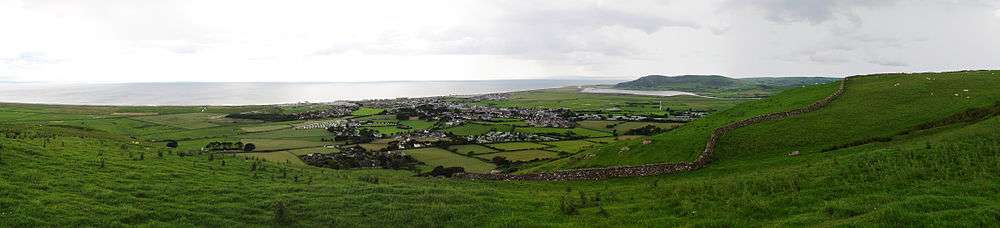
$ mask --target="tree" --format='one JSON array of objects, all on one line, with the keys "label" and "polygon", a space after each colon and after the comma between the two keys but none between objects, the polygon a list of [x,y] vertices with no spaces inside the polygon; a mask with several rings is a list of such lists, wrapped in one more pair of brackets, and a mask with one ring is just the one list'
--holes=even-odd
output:
[{"label": "tree", "polygon": [[243,145],[243,151],[247,152],[251,152],[255,150],[256,148],[256,146],[252,143],[247,143]]},{"label": "tree", "polygon": [[171,148],[177,148],[178,146],[178,142],[174,140],[168,140],[166,143],[166,147]]}]

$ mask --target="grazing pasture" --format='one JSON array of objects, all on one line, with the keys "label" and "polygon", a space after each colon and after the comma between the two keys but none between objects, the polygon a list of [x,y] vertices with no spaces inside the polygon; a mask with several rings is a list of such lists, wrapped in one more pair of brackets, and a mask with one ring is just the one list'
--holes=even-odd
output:
[{"label": "grazing pasture", "polygon": [[287,164],[291,166],[304,167],[309,167],[295,154],[289,152],[291,151],[276,151],[274,152],[266,152],[244,153],[239,153],[238,156],[257,158],[272,162],[278,164]]},{"label": "grazing pasture", "polygon": [[[991,107],[1000,97],[1000,70],[950,73],[881,75],[850,82],[844,97],[815,112],[738,129],[723,136],[712,162],[703,169],[684,173],[593,181],[496,181],[418,177],[412,171],[363,169],[336,170],[292,164],[295,155],[326,149],[320,148],[232,156],[166,149],[160,138],[179,140],[181,148],[200,140],[234,141],[248,135],[267,136],[256,139],[295,140],[280,136],[298,132],[291,128],[243,135],[239,130],[251,123],[189,129],[121,118],[51,119],[117,112],[150,112],[176,114],[200,108],[152,107],[122,108],[0,104],[0,118],[15,119],[26,110],[35,113],[28,121],[0,121],[0,227],[190,226],[194,227],[265,226],[288,227],[507,227],[540,226],[571,227],[810,227],[814,226],[881,227],[992,227],[999,223],[1000,199],[1000,118],[996,112],[970,119],[967,111]],[[523,173],[564,169],[686,161],[705,146],[704,133],[734,120],[808,105],[832,92],[830,84],[790,90],[771,98],[748,102],[652,138],[649,145],[638,140],[616,141],[612,137],[592,138],[585,141],[608,141],[607,145],[517,171]],[[493,154],[526,161],[551,152],[534,149],[467,156],[434,147],[406,151],[431,166],[460,166],[475,172],[490,172],[494,165],[483,160]]]},{"label": "grazing pasture", "polygon": [[472,144],[467,145],[457,145],[449,146],[448,149],[456,152],[456,153],[469,155],[482,154],[492,153],[497,152],[497,150],[487,147],[480,145]]},{"label": "grazing pasture", "polygon": [[550,147],[550,146],[542,144],[529,142],[511,142],[507,143],[502,143],[488,144],[484,146],[486,146],[500,150],[511,151],[519,150],[534,149],[538,149]]},{"label": "grazing pasture", "polygon": [[680,123],[669,123],[647,122],[624,122],[616,125],[613,129],[617,131],[618,134],[624,134],[630,130],[637,129],[650,125],[655,126],[662,129],[672,129],[684,125]]},{"label": "grazing pasture", "polygon": [[495,157],[503,157],[511,161],[530,161],[540,159],[546,159],[555,158],[559,157],[558,153],[550,151],[544,150],[520,150],[518,151],[500,152],[496,153],[476,155],[478,157],[489,160]]},{"label": "grazing pasture", "polygon": [[320,147],[333,144],[329,142],[306,141],[304,140],[276,139],[257,139],[245,138],[240,141],[246,143],[253,143],[256,147],[256,151],[271,151],[284,150],[305,148],[316,147]]},{"label": "grazing pasture", "polygon": [[596,146],[600,144],[584,140],[573,140],[571,141],[566,141],[544,142],[540,143],[542,144],[549,145],[553,147],[551,150],[569,153],[577,153],[584,150]]},{"label": "grazing pasture", "polygon": [[[514,92],[512,98],[507,100],[482,100],[479,104],[498,107],[531,108],[566,108],[576,111],[603,113],[619,113],[652,114],[660,115],[665,114],[667,109],[678,110],[686,110],[690,109],[701,110],[724,110],[746,101],[738,99],[718,99],[690,96],[674,96],[668,97],[609,94],[581,93],[577,87],[567,87],[563,88]],[[619,109],[622,111],[609,111],[614,109]]]},{"label": "grazing pasture", "polygon": [[577,122],[579,127],[589,129],[603,131],[612,131],[610,130],[614,128],[608,128],[609,125],[616,125],[625,121],[619,121],[597,120],[587,120],[585,121],[581,121]]},{"label": "grazing pasture", "polygon": [[405,150],[403,152],[424,163],[430,166],[459,167],[463,167],[466,172],[483,173],[489,172],[491,170],[495,167],[493,164],[487,163],[478,159],[459,155],[440,148],[424,148],[420,149]]},{"label": "grazing pasture", "polygon": [[131,117],[135,119],[154,123],[164,125],[187,129],[198,129],[219,126],[217,123],[222,122],[224,115],[212,113],[185,113],[183,114],[177,114],[163,115],[149,116]]},{"label": "grazing pasture", "polygon": [[570,135],[574,135],[582,137],[591,138],[612,136],[611,133],[583,128],[557,128],[535,127],[520,127],[515,129],[515,131],[518,132],[534,134],[547,134]]},{"label": "grazing pasture", "polygon": [[339,152],[339,150],[335,148],[320,147],[316,147],[312,148],[297,149],[289,150],[285,151],[294,155],[299,156],[317,153],[322,154]]},{"label": "grazing pasture", "polygon": [[286,128],[284,129],[262,132],[242,134],[240,136],[245,138],[266,139],[293,139],[311,141],[321,141],[324,139],[328,139],[334,136],[324,129],[300,129]]},{"label": "grazing pasture", "polygon": [[251,126],[241,128],[242,131],[246,133],[251,133],[264,132],[278,130],[290,128],[292,127],[292,125],[284,124],[277,124],[275,125]]},{"label": "grazing pasture", "polygon": [[352,116],[359,117],[376,115],[380,114],[386,110],[382,109],[365,107],[363,107],[351,112]]},{"label": "grazing pasture", "polygon": [[485,134],[491,131],[497,131],[497,127],[487,125],[472,123],[466,123],[458,126],[445,129],[443,130],[459,136],[469,136],[480,135]]}]

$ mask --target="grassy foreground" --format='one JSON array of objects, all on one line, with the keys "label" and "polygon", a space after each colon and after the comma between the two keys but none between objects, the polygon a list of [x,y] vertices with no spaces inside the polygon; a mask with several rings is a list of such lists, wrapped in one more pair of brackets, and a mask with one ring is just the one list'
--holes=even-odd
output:
[{"label": "grassy foreground", "polygon": [[[86,112],[71,113],[58,106],[35,108],[0,106],[0,137],[0,227],[48,226],[343,226],[358,227],[415,226],[782,226],[993,226],[1000,223],[1000,140],[1000,117],[954,123],[912,132],[912,126],[941,119],[970,108],[989,106],[1000,98],[991,88],[1000,88],[1000,73],[993,71],[955,73],[872,77],[852,82],[845,97],[824,110],[799,117],[741,129],[723,138],[716,161],[704,169],[683,174],[595,181],[543,182],[495,182],[423,178],[404,171],[368,170],[341,171],[254,161],[247,158],[201,154],[183,157],[156,144],[134,143],[125,132],[137,127],[121,127]],[[727,111],[729,116],[748,115],[770,108],[793,106],[825,94],[828,86],[816,86],[788,92],[774,99],[756,101]],[[635,152],[635,161],[664,161],[658,157]],[[675,136],[659,135],[649,147],[669,148],[656,142]],[[874,136],[890,139],[852,145]],[[790,149],[803,151],[801,156],[784,156]],[[917,83],[929,76],[941,83]],[[77,120],[77,124],[49,122]],[[936,96],[947,90],[946,98]]]}]

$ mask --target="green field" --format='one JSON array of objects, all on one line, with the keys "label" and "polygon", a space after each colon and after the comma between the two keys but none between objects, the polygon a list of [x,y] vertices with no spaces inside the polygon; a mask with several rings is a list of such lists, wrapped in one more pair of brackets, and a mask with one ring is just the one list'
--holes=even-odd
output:
[{"label": "green field", "polygon": [[488,144],[484,146],[486,146],[500,150],[510,151],[521,150],[546,148],[550,146],[541,144],[529,142],[511,142],[507,143],[502,143]]},{"label": "green field", "polygon": [[623,113],[646,114],[665,114],[665,109],[682,110],[694,109],[699,110],[724,110],[746,100],[715,99],[689,96],[681,96],[665,97],[583,93],[577,92],[578,88],[572,87],[563,88],[518,92],[513,93],[512,98],[507,100],[491,100],[479,102],[480,104],[498,107],[537,108],[567,108],[576,111],[615,113],[615,111],[607,111],[613,108],[621,109]]},{"label": "green field", "polygon": [[408,120],[398,121],[398,125],[399,124],[405,125],[410,127],[410,129],[402,129],[397,126],[397,122],[393,121],[386,120],[382,120],[372,124],[366,128],[374,130],[382,134],[392,135],[397,134],[411,132],[421,130],[429,129],[433,127],[435,123],[433,122],[421,120]]},{"label": "green field", "polygon": [[384,109],[362,107],[352,112],[352,116],[360,117],[363,116],[370,116],[379,114],[385,111]]},{"label": "green field", "polygon": [[497,152],[497,150],[487,147],[480,145],[470,144],[472,145],[456,145],[448,147],[448,149],[460,154],[472,155],[477,154],[484,154]]},{"label": "green field", "polygon": [[332,138],[332,135],[324,129],[281,129],[272,131],[253,133],[241,134],[239,137],[261,139],[293,139],[309,141],[320,141],[325,138]]},{"label": "green field", "polygon": [[320,147],[333,144],[329,142],[321,142],[300,140],[278,139],[245,139],[247,138],[240,140],[244,143],[251,143],[255,144],[257,151],[269,151],[284,150],[305,148],[316,147]]},{"label": "green field", "polygon": [[170,126],[188,129],[198,129],[218,126],[217,122],[221,121],[223,115],[211,113],[187,113],[183,114],[162,115],[150,116],[133,117],[134,119]]},{"label": "green field", "polygon": [[[246,158],[200,154],[181,156],[167,150],[156,138],[229,139],[253,135],[282,140],[281,133],[295,133],[292,128],[237,136],[238,130],[256,124],[246,123],[194,129],[178,127],[179,121],[162,124],[116,118],[92,118],[117,112],[179,114],[200,112],[200,107],[104,107],[0,104],[0,161],[0,227],[75,227],[136,226],[159,227],[412,227],[828,227],[992,227],[1000,223],[1000,116],[992,114],[981,119],[948,118],[967,109],[991,107],[1000,97],[1000,71],[967,72],[878,76],[852,79],[844,96],[823,109],[804,115],[738,129],[722,137],[715,158],[706,168],[685,173],[594,181],[488,181],[419,177],[410,171],[384,170],[337,170],[285,164],[279,156],[293,157],[292,151],[265,155],[275,157],[262,165]],[[804,106],[833,92],[833,84],[789,90],[771,98],[747,102],[653,138],[649,146],[633,141],[612,141],[605,147],[599,147],[522,172],[688,160],[704,147],[707,132],[732,120]],[[493,164],[438,148],[411,150],[410,154],[432,165],[464,165],[488,173]],[[915,126],[945,120],[962,120],[918,131]],[[208,107],[223,113],[246,107]],[[803,152],[798,156],[784,155],[794,150]]]},{"label": "green field", "polygon": [[646,122],[622,122],[624,123],[617,124],[614,128],[618,134],[624,134],[630,130],[641,128],[650,125],[658,127],[662,129],[671,129],[682,126],[684,124],[676,123],[668,123]]},{"label": "green field", "polygon": [[491,131],[497,131],[498,127],[489,125],[478,124],[472,123],[467,123],[459,126],[448,128],[444,130],[456,135],[463,136],[467,136],[480,135],[485,134]]},{"label": "green field", "polygon": [[485,159],[491,159],[495,157],[504,157],[508,160],[513,161],[530,161],[538,159],[545,159],[554,158],[558,157],[558,153],[550,151],[542,150],[521,150],[519,151],[501,152],[497,153],[477,155],[475,156]]},{"label": "green field", "polygon": [[607,131],[611,131],[611,129],[607,127],[610,125],[616,125],[620,123],[623,123],[625,121],[617,121],[597,120],[589,120],[585,121],[581,121],[577,122],[578,126],[582,128],[593,129],[591,130]]},{"label": "green field", "polygon": [[286,152],[290,153],[294,155],[298,156],[317,153],[323,154],[330,153],[334,153],[339,151],[339,150],[335,148],[317,147],[315,148],[307,148],[301,149],[287,150]]},{"label": "green field", "polygon": [[[735,107],[686,124],[672,131],[652,137],[652,145],[643,145],[638,141],[620,141],[583,153],[568,158],[547,168],[552,169],[578,168],[608,166],[645,164],[652,162],[678,162],[691,161],[703,150],[710,132],[715,128],[731,122],[767,113],[783,111],[806,106],[833,93],[836,88],[836,84],[827,84],[788,90],[780,94],[764,99],[740,104]],[[628,152],[622,153],[623,148],[627,148]],[[603,142],[612,142],[608,139]]]},{"label": "green field", "polygon": [[237,155],[247,157],[257,158],[272,162],[279,164],[286,164],[291,166],[304,167],[308,166],[304,163],[294,154],[287,151],[279,151],[275,152],[269,152],[247,153],[241,153]]},{"label": "green field", "polygon": [[446,150],[438,148],[425,148],[421,149],[404,150],[405,153],[426,164],[432,166],[457,167],[463,167],[466,172],[484,173],[488,172],[494,168],[494,164],[487,163],[477,159],[456,154]]},{"label": "green field", "polygon": [[584,140],[573,140],[571,141],[564,141],[546,142],[542,142],[542,144],[549,145],[554,147],[552,150],[569,153],[577,153],[586,149],[588,149],[599,145],[600,144]]},{"label": "green field", "polygon": [[516,132],[528,133],[533,134],[567,134],[590,138],[603,137],[612,136],[612,134],[607,132],[582,128],[556,128],[534,127],[520,127],[515,129]]},{"label": "green field", "polygon": [[293,125],[279,124],[278,125],[274,125],[254,126],[241,128],[242,131],[248,133],[253,133],[271,131],[284,129],[293,127],[291,126]]}]

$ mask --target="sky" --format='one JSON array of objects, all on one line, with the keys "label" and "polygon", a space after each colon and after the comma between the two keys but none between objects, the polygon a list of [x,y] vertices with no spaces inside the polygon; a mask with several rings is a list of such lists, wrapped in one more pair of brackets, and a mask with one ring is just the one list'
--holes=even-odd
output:
[{"label": "sky", "polygon": [[643,1],[564,0],[526,1],[521,0],[409,1],[366,0],[362,1],[293,0],[275,1],[239,0],[97,0],[75,1],[43,0],[0,0],[0,81],[85,82],[142,82],[209,81],[213,82],[463,80],[564,78],[625,79],[648,75],[716,74],[737,77],[783,76],[845,76],[868,73],[946,71],[972,69],[1000,69],[1000,0],[677,0]]}]

